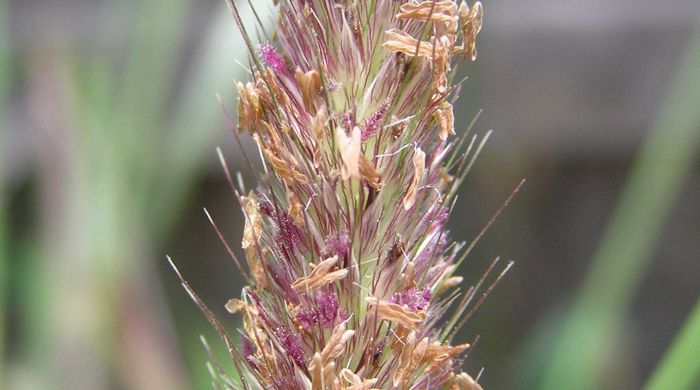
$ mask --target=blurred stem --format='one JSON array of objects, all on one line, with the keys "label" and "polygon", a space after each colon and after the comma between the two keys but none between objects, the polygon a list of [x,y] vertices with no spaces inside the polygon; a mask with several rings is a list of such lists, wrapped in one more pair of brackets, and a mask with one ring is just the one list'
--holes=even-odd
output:
[{"label": "blurred stem", "polygon": [[[104,62],[97,59],[86,65],[80,74],[81,88],[73,92],[75,104],[79,107],[75,112],[81,114],[78,138],[84,142],[83,149],[84,160],[80,167],[88,183],[82,191],[88,194],[86,208],[93,211],[84,218],[92,228],[86,233],[92,259],[91,274],[100,281],[103,307],[118,308],[104,314],[115,327],[106,330],[113,342],[106,346],[112,350],[108,355],[113,358],[118,355],[116,366],[127,374],[127,388],[165,388],[174,389],[186,387],[177,354],[172,353],[176,342],[163,311],[164,305],[153,267],[151,250],[154,242],[142,237],[150,237],[144,226],[144,216],[138,212],[144,200],[143,186],[132,187],[129,178],[138,177],[138,169],[118,142],[109,141],[121,135],[107,103],[111,98],[113,81]],[[137,142],[137,140],[124,138],[124,142]],[[97,149],[101,153],[89,153]]]},{"label": "blurred stem", "polygon": [[[246,63],[247,50],[237,37],[239,36],[228,10],[222,10],[209,31],[201,52],[195,57],[199,59],[193,66],[194,72],[186,78],[187,82],[183,88],[182,99],[177,102],[171,129],[167,138],[163,154],[158,156],[159,160],[157,171],[159,180],[153,181],[152,193],[149,199],[154,201],[147,210],[155,236],[159,239],[164,237],[177,220],[179,213],[197,178],[196,172],[207,160],[216,161],[214,150],[215,140],[226,134],[221,130],[226,128],[225,118],[217,102],[216,93],[220,91],[224,102],[232,101],[234,88],[231,79],[241,79],[246,70],[235,62]],[[272,20],[273,7],[259,7],[258,14],[263,22]],[[249,7],[243,7],[241,10],[245,21],[255,20]],[[235,116],[235,109],[228,111]]]},{"label": "blurred stem", "polygon": [[[7,165],[5,161],[0,160],[0,378],[5,378],[5,352],[6,322],[8,318],[7,309],[9,262],[9,198],[5,168]],[[9,88],[9,46],[7,22],[7,0],[0,0],[0,129],[4,129],[0,133],[0,158],[4,159],[7,154],[5,149],[9,143],[9,138],[6,120],[6,102],[8,98]],[[4,387],[1,379],[0,380],[0,387]]]},{"label": "blurred stem", "polygon": [[[141,125],[157,123],[158,119],[164,114],[164,109],[173,89],[178,50],[178,46],[182,39],[188,9],[191,3],[185,0],[152,0],[145,2],[137,2],[136,24],[133,29],[131,50],[127,55],[127,63],[120,98],[124,111]],[[123,129],[132,132],[132,136],[142,137],[151,133],[150,128],[135,127]],[[145,148],[151,143],[143,142],[141,146]]]},{"label": "blurred stem", "polygon": [[682,390],[690,390],[699,384],[700,378],[700,358],[698,358],[698,351],[700,351],[700,301],[699,299],[690,315],[683,328],[672,344],[670,349],[655,370],[651,378],[645,387],[645,390],[663,390],[667,389]]},{"label": "blurred stem", "polygon": [[569,312],[549,357],[541,389],[585,389],[598,388],[605,369],[607,350],[614,347],[615,335],[619,334],[631,300],[638,288],[649,262],[661,228],[677,196],[697,154],[700,134],[700,72],[700,29],[691,37],[688,50],[681,63],[667,98],[647,140],[639,154],[589,272]]},{"label": "blurred stem", "polygon": [[[3,371],[6,366],[4,363],[6,350],[5,352],[6,321],[9,317],[7,310],[7,302],[9,286],[8,284],[9,280],[9,240],[8,236],[9,232],[9,217],[8,206],[9,200],[5,183],[4,172],[0,171],[0,388],[3,387],[2,378],[7,378]],[[0,139],[0,145],[5,145],[4,140]]]},{"label": "blurred stem", "polygon": [[131,42],[133,42],[127,55],[126,69],[117,102],[122,114],[115,116],[112,122],[120,126],[114,133],[120,136],[118,140],[122,145],[120,152],[122,159],[121,164],[127,167],[128,179],[142,201],[150,180],[158,173],[153,169],[160,156],[154,153],[153,146],[161,143],[161,137],[169,138],[168,128],[164,126],[167,108],[177,84],[176,71],[180,46],[183,41],[188,11],[194,2],[186,0],[151,0],[143,2],[129,3],[131,9],[137,9]]}]

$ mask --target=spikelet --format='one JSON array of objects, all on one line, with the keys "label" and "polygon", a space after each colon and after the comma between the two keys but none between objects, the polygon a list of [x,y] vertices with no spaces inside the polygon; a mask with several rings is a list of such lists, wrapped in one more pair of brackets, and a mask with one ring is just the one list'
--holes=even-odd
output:
[{"label": "spikelet", "polygon": [[[452,273],[471,246],[450,243],[445,225],[454,193],[480,147],[459,152],[461,141],[454,142],[454,70],[460,58],[476,59],[476,38],[481,28],[482,6],[478,1],[470,5],[451,0],[427,1],[374,0],[370,1],[280,0],[275,42],[264,42],[251,48],[252,81],[238,83],[238,127],[253,137],[271,174],[261,175],[260,187],[240,199],[246,220],[242,244],[251,275],[240,299],[230,299],[226,309],[243,317],[240,348],[229,349],[245,388],[360,390],[379,389],[482,389],[473,378],[459,369],[470,344],[452,344],[452,338],[477,305],[471,303],[483,281],[462,295],[458,289],[462,278]],[[250,47],[236,3],[229,3]],[[457,305],[454,316],[442,318],[454,301]]]}]

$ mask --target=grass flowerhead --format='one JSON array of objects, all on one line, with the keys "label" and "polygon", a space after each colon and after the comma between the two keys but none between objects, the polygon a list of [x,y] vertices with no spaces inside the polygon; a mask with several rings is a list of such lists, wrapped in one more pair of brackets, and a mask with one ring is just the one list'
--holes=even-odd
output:
[{"label": "grass flowerhead", "polygon": [[[237,128],[253,137],[264,163],[257,189],[238,196],[246,220],[242,240],[248,280],[240,298],[228,300],[227,311],[243,316],[239,344],[230,340],[209,310],[203,309],[226,340],[244,388],[305,389],[481,389],[473,378],[461,370],[461,364],[471,344],[454,342],[455,335],[482,299],[474,300],[486,276],[477,285],[463,291],[454,270],[473,246],[451,241],[445,225],[455,199],[456,190],[483,144],[476,137],[455,139],[453,104],[460,86],[454,83],[455,68],[461,59],[476,59],[476,38],[482,23],[482,4],[478,2],[373,0],[369,1],[280,0],[275,40],[254,44],[243,26],[236,3],[229,3],[250,50],[251,80],[238,83]],[[225,386],[237,387],[232,381],[220,378]]]}]

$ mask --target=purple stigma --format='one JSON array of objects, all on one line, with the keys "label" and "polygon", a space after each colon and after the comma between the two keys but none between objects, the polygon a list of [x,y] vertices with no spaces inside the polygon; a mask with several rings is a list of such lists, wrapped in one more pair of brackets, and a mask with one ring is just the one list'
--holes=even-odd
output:
[{"label": "purple stigma", "polygon": [[327,257],[331,257],[337,255],[341,259],[345,258],[348,253],[350,249],[351,242],[350,237],[348,232],[343,230],[337,233],[337,235],[328,237],[326,239],[326,248],[324,251],[323,255]]},{"label": "purple stigma", "polygon": [[278,231],[277,238],[281,243],[289,252],[293,252],[298,245],[302,243],[300,233],[298,227],[294,223],[292,217],[285,211],[278,212]]},{"label": "purple stigma", "polygon": [[329,291],[319,291],[314,300],[315,304],[312,308],[300,311],[297,315],[297,319],[306,332],[311,332],[315,326],[319,324],[328,329],[332,329],[336,321],[340,314],[338,297],[332,290]]},{"label": "purple stigma", "polygon": [[392,295],[390,302],[401,305],[413,311],[417,311],[424,310],[429,305],[432,295],[429,288],[425,288],[421,290],[416,288],[412,288],[408,290],[399,292]]},{"label": "purple stigma", "polygon": [[274,208],[272,204],[268,201],[264,201],[259,204],[258,208],[261,213],[269,217],[272,217],[274,212]]},{"label": "purple stigma", "polygon": [[338,309],[339,303],[337,298],[335,294],[331,291],[329,292],[320,292],[317,298],[316,302],[318,306],[318,316],[322,323],[326,328],[333,328],[334,323],[336,318],[338,314]]},{"label": "purple stigma", "polygon": [[383,121],[389,109],[389,104],[384,102],[380,107],[366,122],[361,132],[361,140],[364,142],[376,132]]},{"label": "purple stigma", "polygon": [[269,67],[279,74],[288,74],[288,69],[286,64],[284,60],[281,55],[277,52],[276,48],[269,42],[261,42],[258,46],[259,55],[264,63]]},{"label": "purple stigma", "polygon": [[277,329],[276,335],[281,345],[285,351],[291,357],[295,364],[301,368],[305,367],[304,353],[302,347],[302,342],[301,337],[297,334],[293,333],[288,330],[281,327]]}]

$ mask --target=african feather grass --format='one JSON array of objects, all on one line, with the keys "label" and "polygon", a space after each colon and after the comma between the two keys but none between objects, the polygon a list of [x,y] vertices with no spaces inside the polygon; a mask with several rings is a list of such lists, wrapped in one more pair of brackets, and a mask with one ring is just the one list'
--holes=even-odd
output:
[{"label": "african feather grass", "polygon": [[254,44],[234,1],[229,4],[249,50],[252,81],[238,82],[237,131],[252,136],[264,164],[257,189],[246,194],[240,185],[236,191],[246,221],[241,245],[246,261],[240,261],[216,229],[247,281],[240,298],[229,300],[225,308],[243,319],[237,342],[226,334],[223,326],[183,279],[183,284],[227,343],[240,383],[228,378],[216,368],[217,384],[224,387],[292,389],[481,389],[474,379],[460,368],[472,345],[453,338],[510,265],[492,277],[497,258],[476,285],[462,291],[456,269],[484,232],[469,244],[452,242],[446,227],[457,189],[487,139],[465,134],[455,140],[453,105],[460,85],[454,82],[455,68],[461,59],[476,60],[476,38],[482,23],[482,5],[443,1],[404,2],[393,0],[358,1],[290,0],[281,2],[274,40]]}]

